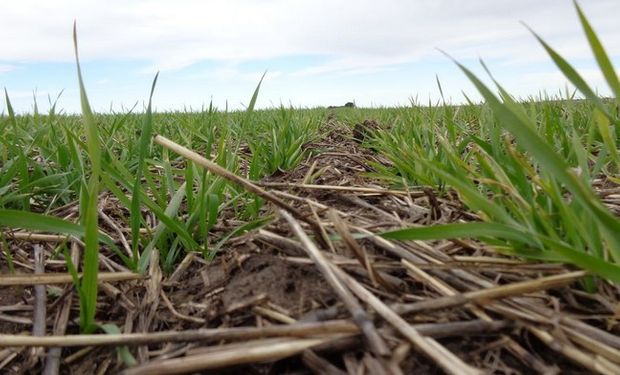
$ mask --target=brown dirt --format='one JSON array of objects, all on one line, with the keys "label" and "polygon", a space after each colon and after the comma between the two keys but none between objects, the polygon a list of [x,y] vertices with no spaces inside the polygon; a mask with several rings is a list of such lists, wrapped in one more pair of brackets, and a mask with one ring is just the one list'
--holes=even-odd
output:
[{"label": "brown dirt", "polygon": [[[258,341],[261,348],[270,348],[274,339],[254,336],[169,343],[161,341],[129,348],[142,366],[157,362],[160,367],[176,359],[209,358],[209,351],[222,350],[214,359],[232,355],[236,359],[227,366],[212,370],[195,370],[191,373],[220,374],[400,373],[438,374],[444,372],[371,307],[367,298],[356,298],[363,311],[352,313],[307,254],[288,224],[281,216],[258,232],[252,232],[229,241],[211,263],[196,254],[189,254],[171,275],[161,275],[156,267],[149,272],[150,280],[114,283],[100,291],[97,320],[114,323],[124,332],[194,332],[201,328],[219,328],[225,331],[240,327],[263,329],[282,327],[293,322],[330,323],[341,320],[361,322],[365,313],[388,348],[388,355],[378,355],[361,335],[335,340],[335,333],[311,336],[332,339],[305,352],[291,353],[245,363],[242,359],[251,351],[246,347]],[[597,279],[598,293],[586,294],[577,281],[505,296],[498,299],[481,299],[471,303],[458,302],[445,309],[431,307],[452,293],[461,294],[509,284],[568,274],[572,270],[564,265],[524,263],[497,253],[491,247],[472,241],[382,242],[366,237],[347,245],[342,241],[330,241],[332,248],[321,247],[323,255],[394,311],[416,303],[431,303],[411,313],[399,312],[407,323],[436,338],[436,342],[464,362],[487,373],[508,374],[551,373],[586,374],[596,369],[616,369],[620,339],[620,289],[616,286]],[[330,208],[350,233],[373,232],[416,224],[447,223],[476,217],[465,211],[455,194],[439,195],[431,190],[412,191],[408,194],[307,188],[299,183],[377,189],[382,187],[366,174],[373,171],[368,165],[390,163],[355,141],[350,127],[332,122],[325,124],[325,138],[304,146],[318,152],[294,170],[264,179],[261,184],[310,217],[317,216],[331,238],[341,234],[329,213]],[[62,349],[61,374],[118,373],[126,367],[119,361],[114,347],[95,347],[84,353],[80,347]],[[25,351],[11,359],[0,349],[0,373],[39,373],[46,359]],[[66,298],[74,298],[67,327],[68,333],[77,333],[78,308],[75,293],[62,293],[48,297],[47,316],[48,335]],[[35,302],[28,289],[1,288],[0,308],[24,302],[30,306]],[[127,218],[114,199],[103,199],[103,209],[120,227],[126,227]],[[31,254],[22,250],[25,241],[11,240],[16,262],[25,265],[33,264]],[[603,195],[612,210],[617,206],[618,187],[601,182]],[[9,323],[0,319],[0,333],[16,333],[32,330],[30,325]],[[215,233],[225,233],[237,225],[225,213],[216,226]],[[65,272],[63,261],[48,261],[46,272]],[[15,317],[31,318],[32,310],[5,312]],[[291,347],[298,338],[283,333],[277,336]],[[114,254],[103,252],[111,259],[102,270],[114,269]],[[590,367],[577,359],[579,354],[596,362]],[[66,207],[58,216],[75,215],[74,207]],[[55,244],[42,242],[50,256]],[[455,323],[475,324],[469,328],[453,328]],[[318,234],[303,226],[315,243]],[[111,226],[102,226],[117,239]],[[267,205],[264,215],[276,212]],[[550,334],[551,342],[543,334]]]},{"label": "brown dirt", "polygon": [[222,295],[222,302],[224,306],[231,306],[258,295],[265,294],[270,302],[290,312],[291,317],[298,318],[304,313],[314,308],[329,306],[334,300],[334,295],[312,265],[297,265],[286,262],[276,256],[268,254],[258,254],[251,257],[229,278],[226,289]]},{"label": "brown dirt", "polygon": [[[9,286],[0,288],[0,307],[14,306],[22,301],[22,297],[25,293],[24,288]],[[2,320],[0,320],[0,333],[7,333],[12,334],[21,332],[23,328],[22,325]]]}]

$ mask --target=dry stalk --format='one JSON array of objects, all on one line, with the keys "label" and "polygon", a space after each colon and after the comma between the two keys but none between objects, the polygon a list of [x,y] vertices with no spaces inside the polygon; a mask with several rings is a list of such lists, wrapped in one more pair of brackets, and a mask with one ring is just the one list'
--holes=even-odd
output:
[{"label": "dry stalk", "polygon": [[389,349],[377,332],[375,327],[372,321],[366,312],[348,289],[344,286],[342,282],[333,270],[334,266],[330,263],[305,233],[297,221],[289,214],[285,211],[280,211],[281,215],[287,220],[292,230],[302,243],[307,254],[313,261],[328,283],[343,302],[351,314],[353,319],[359,326],[366,338],[372,350],[379,356],[383,356],[389,354]]},{"label": "dry stalk", "polygon": [[[295,188],[313,190],[323,190],[338,191],[351,192],[375,194],[402,195],[406,196],[411,193],[406,191],[375,188],[349,186],[331,185],[300,184],[282,182],[261,182],[256,184],[264,187],[287,188]],[[424,192],[415,192],[413,196],[425,196]]]},{"label": "dry stalk", "polygon": [[461,360],[438,343],[434,339],[423,336],[373,294],[367,290],[355,280],[336,267],[331,267],[356,295],[367,303],[380,315],[389,323],[393,326],[417,348],[430,358],[445,371],[450,374],[481,374],[481,371],[468,365]]},{"label": "dry stalk", "polygon": [[382,278],[377,272],[368,257],[367,254],[352,236],[347,226],[334,210],[330,210],[328,213],[328,217],[333,224],[336,230],[346,245],[352,252],[360,263],[366,270],[370,279],[376,287],[379,283],[390,291],[391,285],[386,282]]},{"label": "dry stalk", "polygon": [[111,227],[114,229],[117,234],[124,249],[129,257],[133,256],[132,250],[121,228],[107,215],[105,213],[100,207],[98,211],[99,216]]},{"label": "dry stalk", "polygon": [[394,305],[393,308],[398,314],[406,314],[441,309],[458,307],[472,302],[483,303],[490,300],[520,295],[537,291],[545,290],[571,283],[587,275],[586,271],[576,271],[568,273],[557,275],[499,286],[485,289],[437,298],[430,300],[407,304]]},{"label": "dry stalk", "polygon": [[172,315],[181,320],[187,321],[193,323],[202,324],[206,324],[207,320],[203,318],[199,318],[186,315],[179,312],[175,309],[171,302],[168,298],[163,290],[160,290],[160,294],[161,298],[165,305],[172,314]]},{"label": "dry stalk", "polygon": [[[68,288],[68,293],[64,296],[62,304],[56,316],[56,318],[53,333],[56,336],[64,335],[66,331],[72,304],[72,288]],[[48,350],[45,366],[43,371],[43,375],[57,375],[59,372],[60,360],[62,352],[62,348],[57,347],[53,347]],[[77,242],[72,241],[71,246],[71,258],[74,264],[79,264],[80,252]]]},{"label": "dry stalk", "polygon": [[304,364],[309,368],[316,374],[331,375],[346,375],[347,373],[341,370],[337,367],[332,364],[328,361],[322,358],[315,353],[311,350],[305,350],[302,354],[301,358]]},{"label": "dry stalk", "polygon": [[[19,286],[50,284],[68,284],[73,282],[71,275],[67,273],[61,273],[53,274],[49,273],[44,275],[33,275],[29,274],[11,275],[4,275],[0,276],[0,286]],[[98,282],[113,282],[135,280],[146,279],[143,275],[131,272],[100,272],[98,275]],[[83,275],[79,274],[79,278]]]},{"label": "dry stalk", "polygon": [[221,368],[236,365],[258,362],[272,361],[298,354],[305,350],[334,339],[330,337],[328,338],[259,340],[251,346],[246,344],[237,346],[233,345],[224,348],[220,347],[210,353],[204,353],[166,360],[156,361],[137,367],[126,370],[123,374],[125,375],[176,374],[191,373],[204,370]]},{"label": "dry stalk", "polygon": [[278,325],[259,327],[243,327],[208,329],[202,329],[183,331],[168,331],[144,333],[79,335],[51,336],[38,337],[19,335],[0,335],[0,347],[40,346],[47,347],[101,346],[130,345],[146,345],[155,343],[172,342],[214,341],[225,340],[245,340],[268,337],[310,337],[320,335],[328,335],[359,334],[359,328],[350,321],[341,320],[324,322],[298,323],[288,325]]},{"label": "dry stalk", "polygon": [[[34,289],[35,295],[33,315],[33,323],[32,332],[33,336],[44,336],[46,332],[47,298],[45,285],[35,285]],[[45,272],[45,263],[44,250],[38,243],[33,246],[34,250],[34,269],[35,275],[43,275]],[[43,348],[36,348],[31,348],[30,364],[34,365],[43,352]]]},{"label": "dry stalk", "polygon": [[47,242],[61,242],[65,240],[71,236],[63,235],[45,234],[26,232],[5,232],[6,237],[18,240],[34,241]]},{"label": "dry stalk", "polygon": [[533,326],[529,326],[526,328],[550,348],[562,354],[569,359],[576,363],[577,363],[595,373],[606,375],[615,375],[620,374],[620,366],[611,362],[603,357],[596,355],[595,356],[583,352],[568,343],[565,343],[554,339],[552,335],[547,332]]},{"label": "dry stalk", "polygon": [[310,219],[300,211],[290,205],[273,194],[263,189],[254,183],[246,179],[236,175],[215,163],[205,158],[197,153],[182,146],[160,135],[155,135],[154,142],[171,150],[205,168],[210,172],[219,176],[242,187],[248,191],[253,193],[271,202],[277,206],[288,211],[298,219],[307,223],[313,230],[320,240],[321,227],[315,221]]}]

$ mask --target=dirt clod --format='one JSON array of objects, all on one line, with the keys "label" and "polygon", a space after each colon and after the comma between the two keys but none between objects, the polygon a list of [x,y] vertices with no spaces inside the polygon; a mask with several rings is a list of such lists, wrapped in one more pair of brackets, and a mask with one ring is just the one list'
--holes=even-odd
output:
[{"label": "dirt clod", "polygon": [[283,260],[276,256],[258,254],[251,257],[238,269],[231,276],[222,295],[223,306],[231,306],[257,295],[266,294],[270,302],[289,311],[297,318],[314,306],[313,302],[323,305],[333,299],[333,294],[312,265],[297,265]]}]

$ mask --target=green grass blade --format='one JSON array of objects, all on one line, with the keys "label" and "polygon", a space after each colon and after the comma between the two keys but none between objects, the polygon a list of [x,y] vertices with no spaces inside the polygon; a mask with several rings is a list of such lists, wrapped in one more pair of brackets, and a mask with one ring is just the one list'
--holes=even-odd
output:
[{"label": "green grass blade", "polygon": [[15,272],[14,264],[13,259],[11,252],[11,250],[7,241],[6,240],[6,236],[5,232],[0,232],[0,245],[3,249],[4,254],[7,261],[7,267],[10,274],[14,274]]},{"label": "green grass blade", "polygon": [[[145,193],[143,189],[140,189],[141,202],[150,210],[154,213],[158,220],[162,222],[172,231],[179,236],[188,250],[192,250],[201,247],[191,236],[188,232],[177,220],[166,215],[164,211]],[[127,181],[126,174],[121,172],[126,172],[121,165],[104,163],[104,169],[106,173],[103,177],[103,181],[105,185],[125,206],[129,207],[131,203],[124,193],[114,182],[115,181],[127,189],[131,189],[131,185]]]},{"label": "green grass blade", "polygon": [[73,38],[79,86],[82,115],[86,137],[87,151],[91,165],[91,177],[85,186],[87,194],[83,195],[88,198],[83,206],[84,210],[82,214],[85,227],[85,246],[83,266],[83,279],[81,285],[83,297],[80,301],[84,319],[80,320],[82,331],[91,332],[96,329],[94,322],[96,308],[98,288],[97,279],[99,265],[98,260],[98,220],[97,203],[99,191],[99,181],[101,170],[101,152],[97,125],[90,107],[83,81],[79,59],[76,24],[74,22],[73,33]]},{"label": "green grass blade", "polygon": [[139,142],[138,157],[138,162],[135,181],[132,191],[132,197],[130,209],[130,221],[132,237],[132,250],[134,262],[137,262],[139,257],[140,231],[141,220],[140,203],[140,188],[142,175],[142,171],[144,167],[144,163],[151,141],[153,131],[152,108],[152,99],[159,73],[157,73],[153,81],[149,97],[148,105]]},{"label": "green grass blade", "polygon": [[424,164],[425,168],[433,168],[435,173],[442,178],[445,182],[458,189],[459,193],[472,209],[483,211],[487,215],[494,218],[496,220],[500,220],[504,223],[510,223],[516,225],[514,220],[502,206],[489,200],[486,196],[484,196],[470,184],[465,176],[455,176],[454,174],[444,170],[439,164],[430,163],[425,160],[420,160],[420,164]]},{"label": "green grass blade", "polygon": [[[561,255],[564,261],[568,261],[598,275],[615,282],[620,282],[620,266],[610,263],[598,258],[573,249],[563,244],[544,237],[523,232],[506,225],[492,223],[472,222],[468,223],[449,224],[410,228],[402,229],[380,233],[379,235],[384,238],[403,241],[408,240],[436,240],[456,238],[496,238],[520,242],[529,245],[535,245],[534,237],[544,243],[548,248]],[[516,250],[517,255],[541,260],[539,250]]]},{"label": "green grass blade", "polygon": [[[160,238],[165,232],[167,228],[166,224],[162,221],[156,227],[153,237],[140,256],[138,268],[140,273],[144,273],[148,268],[151,252],[155,247]],[[173,196],[165,210],[165,216],[172,220],[177,214],[185,195],[186,191],[185,187],[188,182],[184,182],[179,188]]]},{"label": "green grass blade", "polygon": [[545,245],[555,253],[561,255],[564,262],[570,262],[584,269],[616,283],[620,283],[620,265],[615,264],[608,262],[601,258],[596,257],[574,249],[565,245],[565,244],[543,238],[541,239],[545,244]]},{"label": "green grass blade", "polygon": [[266,74],[266,71],[262,76],[257,86],[254,91],[250,101],[244,114],[240,121],[240,128],[241,134],[239,134],[240,138],[237,141],[237,148],[239,147],[239,143],[242,138],[247,138],[245,133],[250,130],[248,130],[248,125],[253,117],[253,113],[260,89],[263,80]]},{"label": "green grass blade", "polygon": [[603,46],[587,19],[581,8],[575,0],[574,4],[578,14],[581,23],[593,53],[596,59],[601,71],[616,99],[620,100],[620,82],[611,62]]},{"label": "green grass blade", "polygon": [[[620,243],[620,221],[611,214],[598,200],[590,188],[586,187],[583,183],[569,167],[567,163],[555,153],[551,146],[534,131],[532,126],[523,122],[522,118],[500,102],[490,90],[468,69],[461,64],[454,61],[476,87],[492,109],[503,127],[510,131],[517,139],[520,145],[526,149],[544,168],[555,176],[589,209],[605,228],[610,232],[617,242],[610,245],[614,247]],[[620,256],[620,247],[613,250]]]},{"label": "green grass blade", "polygon": [[531,245],[535,245],[535,241],[530,241],[526,233],[515,229],[510,226],[496,223],[474,222],[469,223],[460,223],[408,228],[385,232],[379,235],[384,238],[398,240],[434,240],[456,238],[474,238],[487,237],[500,238],[508,240],[523,241]]},{"label": "green grass blade", "polygon": [[227,234],[222,237],[215,245],[211,250],[209,256],[209,260],[212,260],[219,251],[224,244],[231,238],[244,234],[250,231],[265,225],[274,219],[271,215],[266,217],[260,218],[253,221],[247,223],[236,228]]},{"label": "green grass blade", "polygon": [[[127,346],[123,345],[124,346],[117,346],[116,349],[119,356],[121,360],[127,367],[131,367],[137,365],[137,361],[133,355],[132,355]],[[123,334],[117,325],[113,324],[104,324],[99,326],[106,334],[117,335]]]},{"label": "green grass blade", "polygon": [[79,57],[77,41],[77,34],[76,25],[74,22],[73,33],[74,48],[75,54],[79,86],[80,96],[80,100],[86,138],[87,150],[92,166],[92,175],[98,177],[101,169],[101,154],[98,133],[98,127],[91,109],[83,81],[81,69],[79,61]]},{"label": "green grass blade", "polygon": [[[41,214],[18,210],[2,209],[0,212],[0,224],[8,227],[25,229],[29,230],[71,235],[80,238],[85,236],[86,231],[84,226],[77,224],[58,218]],[[114,241],[108,235],[97,233],[97,240],[110,246],[116,247]]]},{"label": "green grass blade", "polygon": [[[77,268],[73,262],[71,255],[68,250],[66,246],[63,247],[63,253],[69,274],[71,275],[73,282],[80,296],[80,301],[83,297],[82,296],[83,292],[81,286],[81,281],[78,273]],[[79,312],[82,313],[82,311]]]},{"label": "green grass blade", "polygon": [[614,117],[609,113],[601,100],[582,77],[579,74],[576,69],[544,41],[541,37],[528,27],[528,28],[543,47],[557,66],[568,80],[587,98],[593,101],[599,110],[607,116],[611,121],[615,121]]},{"label": "green grass blade", "polygon": [[255,89],[249,104],[247,108],[247,112],[250,113],[254,110],[255,106],[258,96],[261,85],[267,72],[265,71],[261,77],[257,86]]},{"label": "green grass blade", "polygon": [[4,90],[5,95],[5,99],[8,115],[9,123],[13,126],[13,130],[17,128],[17,124],[15,114],[10,100],[8,94],[6,87]]},{"label": "green grass blade", "polygon": [[603,142],[607,149],[610,154],[610,156],[615,165],[615,170],[616,172],[620,171],[620,155],[616,143],[618,138],[611,134],[615,129],[611,127],[608,118],[603,115],[598,109],[595,109],[593,113],[594,120],[596,124]]}]

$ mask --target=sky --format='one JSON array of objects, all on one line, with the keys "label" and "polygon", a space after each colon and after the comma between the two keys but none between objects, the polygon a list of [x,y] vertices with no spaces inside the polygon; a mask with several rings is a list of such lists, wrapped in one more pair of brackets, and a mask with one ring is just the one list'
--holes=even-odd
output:
[{"label": "sky", "polygon": [[[361,107],[436,103],[441,99],[437,78],[447,101],[461,103],[465,95],[477,99],[476,90],[444,52],[486,78],[478,59],[483,60],[500,83],[517,97],[560,94],[571,88],[524,24],[528,25],[574,65],[587,81],[603,95],[609,93],[584,36],[572,0],[385,0],[381,1],[275,0],[256,1],[244,0],[148,0],[64,0],[46,1],[24,0],[0,0],[0,21],[3,36],[0,48],[0,89],[6,89],[16,112],[32,112],[36,100],[39,111],[46,111],[57,98],[57,107],[68,113],[79,112],[79,97],[72,34],[73,21],[77,22],[79,54],[86,87],[92,107],[98,112],[125,111],[136,105],[143,110],[155,73],[160,73],[153,101],[156,111],[199,110],[212,102],[217,108],[244,109],[262,75],[266,73],[257,104],[261,108],[281,106],[307,107],[339,105],[352,101]],[[617,68],[620,60],[619,0],[581,0],[581,5]],[[6,103],[0,100],[0,113],[6,113]]]}]

